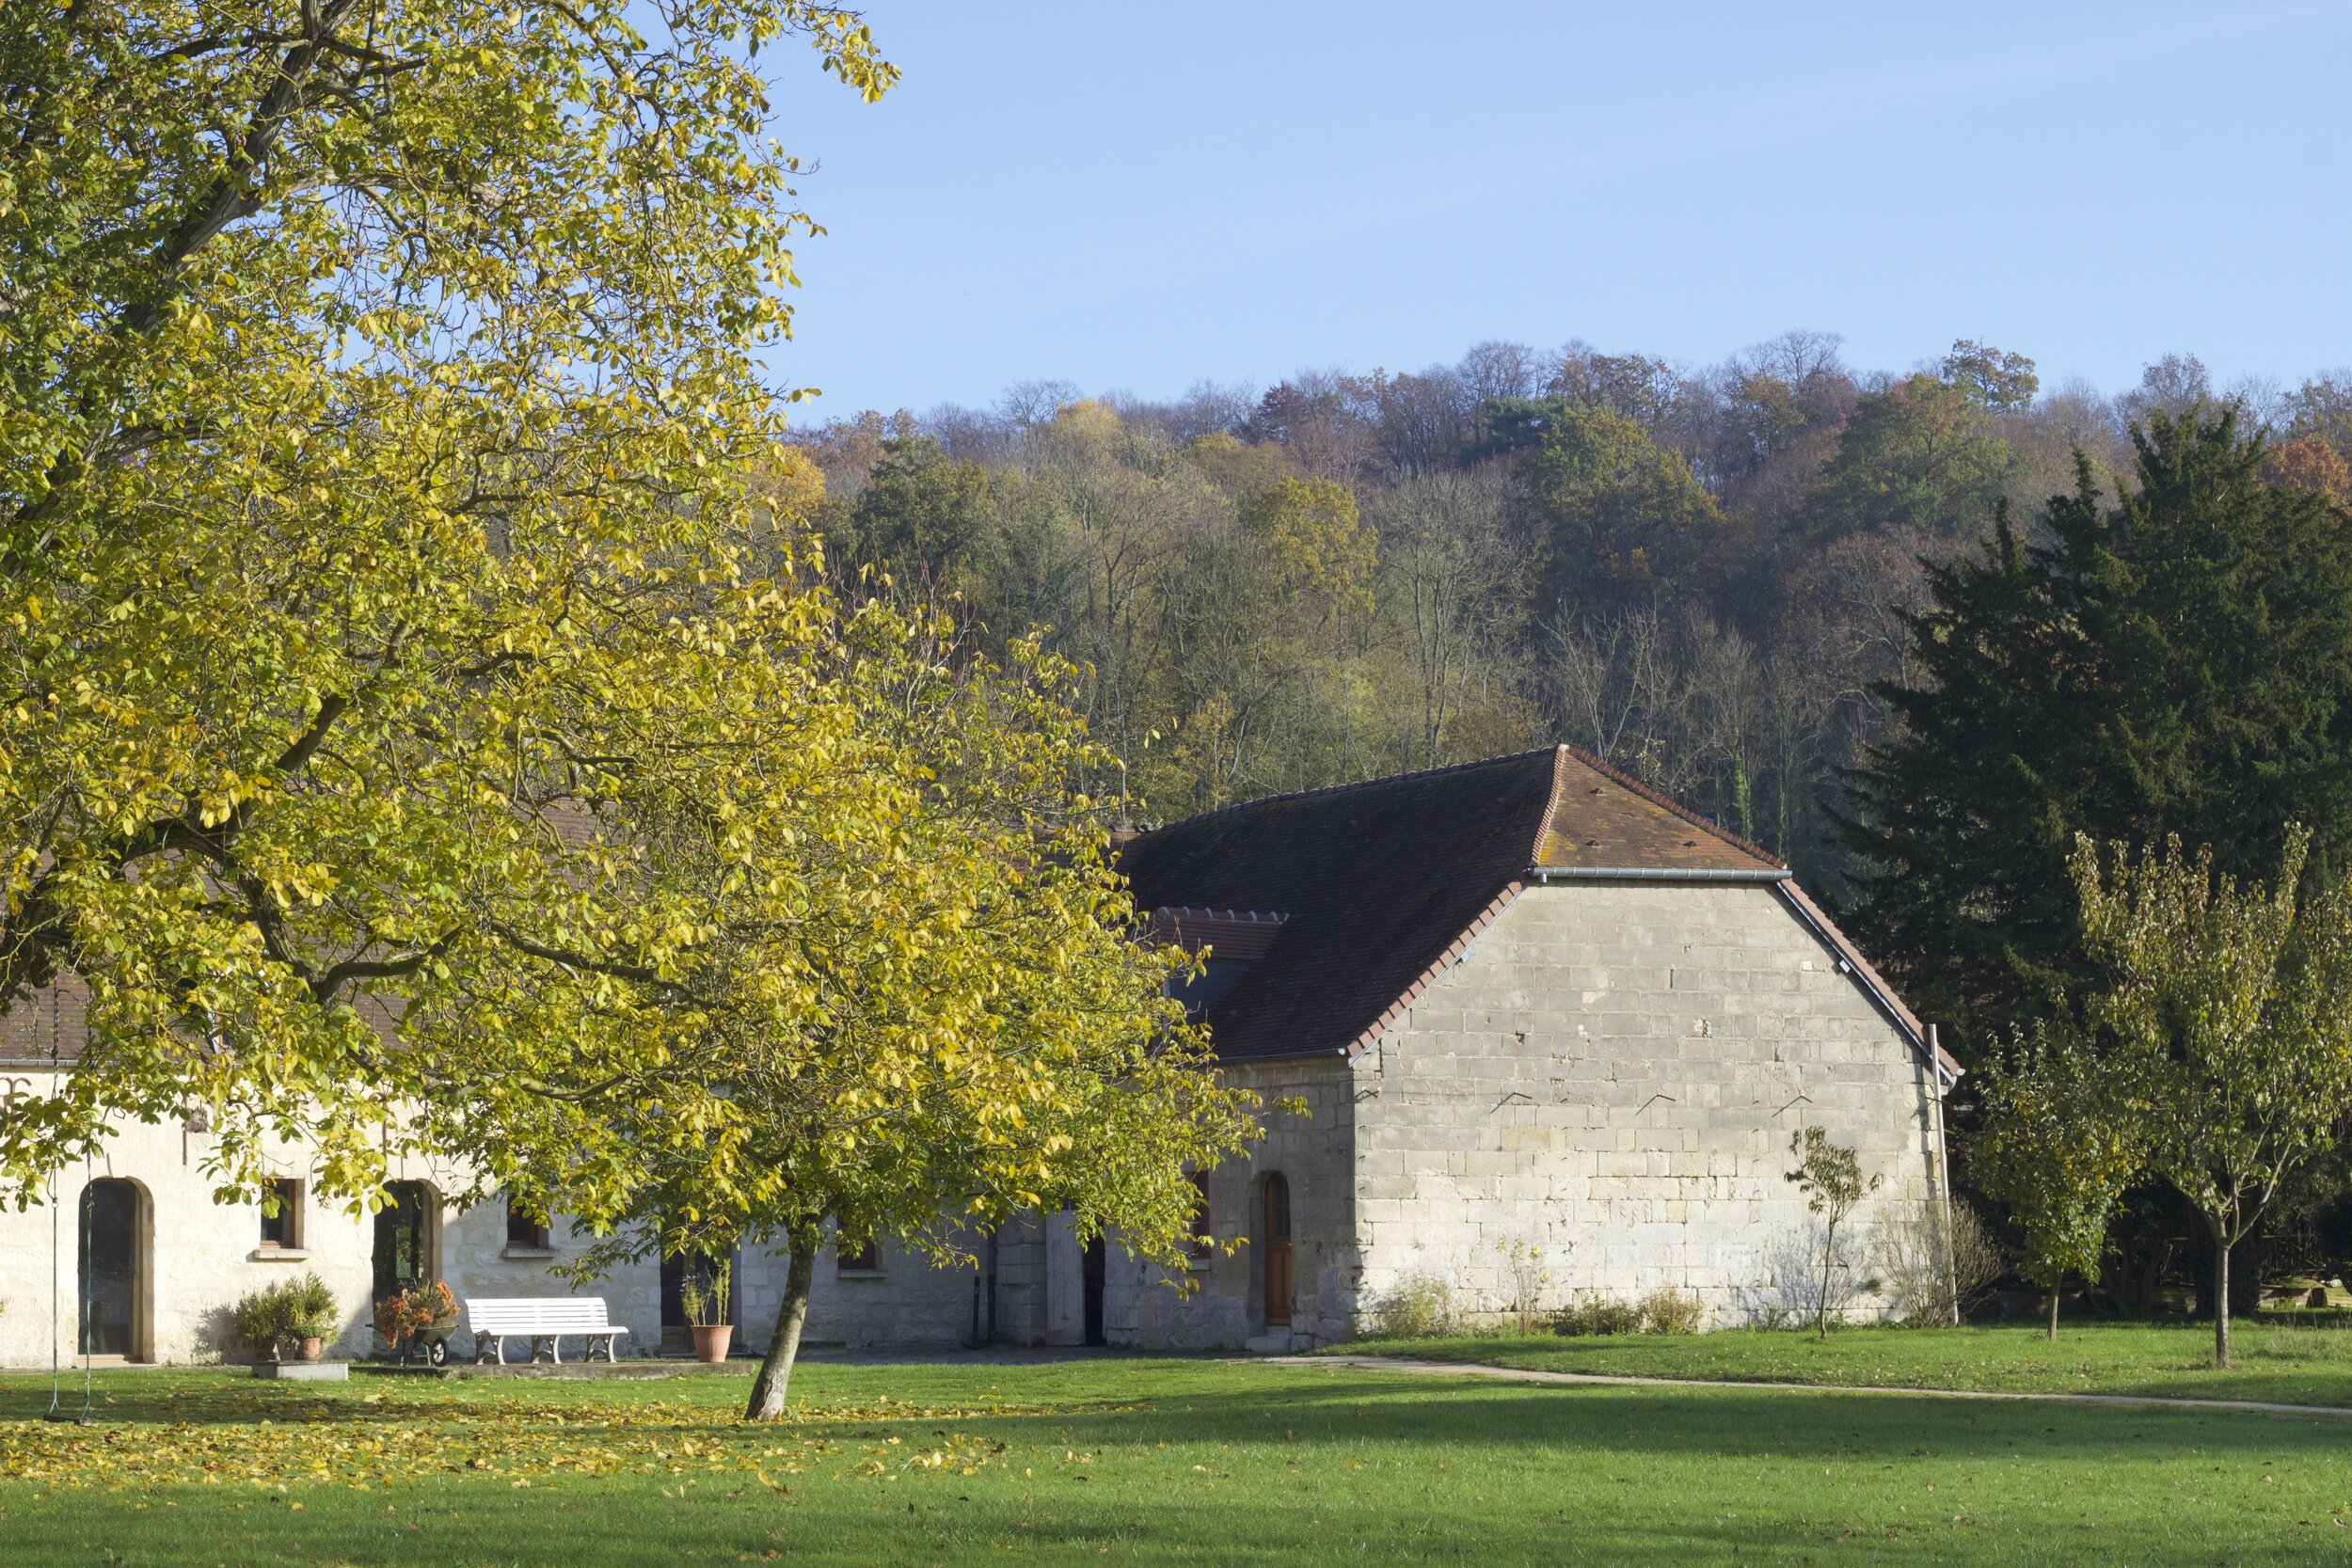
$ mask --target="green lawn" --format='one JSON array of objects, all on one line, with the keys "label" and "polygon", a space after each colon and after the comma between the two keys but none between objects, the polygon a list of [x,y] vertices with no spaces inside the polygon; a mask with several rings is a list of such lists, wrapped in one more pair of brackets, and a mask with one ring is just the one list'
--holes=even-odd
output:
[{"label": "green lawn", "polygon": [[1854,1328],[1833,1331],[1826,1343],[1806,1333],[1734,1331],[1689,1336],[1537,1337],[1356,1341],[1333,1352],[1485,1363],[1520,1369],[1667,1377],[1923,1388],[2164,1395],[2352,1407],[2352,1329],[2235,1323],[2233,1330],[2233,1366],[2227,1373],[2214,1370],[2210,1324],[2092,1324],[2062,1328],[2054,1344],[2038,1325],[2009,1325],[1948,1329]]},{"label": "green lawn", "polygon": [[362,1382],[320,1391],[215,1373],[112,1373],[100,1378],[104,1427],[43,1427],[46,1379],[0,1378],[0,1563],[655,1564],[749,1560],[834,1564],[1049,1563],[1898,1564],[2306,1564],[2352,1557],[2352,1431],[2344,1420],[1771,1391],[1518,1386],[1391,1372],[1113,1358],[1045,1365],[808,1366],[796,1385],[809,1409],[787,1430],[735,1425],[741,1378],[652,1383]]}]

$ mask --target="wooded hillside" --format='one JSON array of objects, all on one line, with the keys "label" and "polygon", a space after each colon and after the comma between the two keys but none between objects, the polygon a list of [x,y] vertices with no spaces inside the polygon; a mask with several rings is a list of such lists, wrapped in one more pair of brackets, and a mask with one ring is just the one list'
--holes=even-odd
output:
[{"label": "wooded hillside", "polygon": [[1417,373],[1301,373],[1265,391],[1204,384],[1177,403],[1150,403],[1047,382],[1013,388],[994,406],[840,419],[799,436],[827,482],[818,515],[835,578],[886,573],[896,593],[952,600],[977,641],[992,646],[1036,625],[1089,672],[1085,701],[1096,733],[1123,761],[1134,819],[1162,821],[1237,800],[1567,740],[1714,816],[1836,893],[1846,870],[1833,823],[1846,769],[1892,721],[1876,683],[1914,678],[1903,616],[1925,604],[1925,568],[1986,537],[2004,501],[2028,534],[2052,496],[2074,491],[2077,449],[2109,496],[2131,459],[2128,426],[2152,415],[2229,404],[2274,434],[2266,475],[2352,499],[2352,375],[2217,388],[2195,357],[2165,356],[2122,397],[2076,385],[2044,390],[2028,357],[1964,341],[1931,371],[1864,373],[1842,363],[1836,337],[1793,332],[1702,370],[1573,344],[1554,354],[1495,341]]}]

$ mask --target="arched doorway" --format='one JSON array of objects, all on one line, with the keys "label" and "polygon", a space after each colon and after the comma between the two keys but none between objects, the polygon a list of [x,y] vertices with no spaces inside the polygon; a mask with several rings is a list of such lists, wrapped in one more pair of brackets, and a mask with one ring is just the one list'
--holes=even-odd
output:
[{"label": "arched doorway", "polygon": [[437,1251],[437,1194],[424,1181],[402,1180],[386,1183],[388,1202],[373,1217],[373,1300],[380,1302],[438,1277]]},{"label": "arched doorway", "polygon": [[86,1185],[80,1200],[78,1266],[77,1354],[144,1360],[143,1336],[146,1257],[143,1195],[135,1182],[122,1180],[99,1180]]},{"label": "arched doorway", "polygon": [[1260,1230],[1263,1244],[1263,1321],[1268,1327],[1286,1327],[1291,1323],[1293,1290],[1291,1202],[1286,1178],[1279,1172],[1267,1172],[1261,1183],[1262,1211]]}]

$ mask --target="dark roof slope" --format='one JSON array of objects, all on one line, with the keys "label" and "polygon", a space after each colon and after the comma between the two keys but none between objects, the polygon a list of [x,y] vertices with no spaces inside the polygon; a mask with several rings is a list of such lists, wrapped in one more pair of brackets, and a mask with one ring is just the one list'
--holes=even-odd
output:
[{"label": "dark roof slope", "polygon": [[1288,917],[1260,960],[1204,1014],[1219,1055],[1229,1060],[1350,1049],[1394,1014],[1492,918],[1533,865],[1566,871],[1776,872],[1780,863],[1574,750],[1565,747],[1246,803],[1145,832],[1120,857],[1141,909],[1174,906],[1277,912]]},{"label": "dark roof slope", "polygon": [[87,988],[77,977],[66,973],[54,983],[12,1003],[0,1016],[0,1062],[71,1062],[78,1058],[86,1032]]}]

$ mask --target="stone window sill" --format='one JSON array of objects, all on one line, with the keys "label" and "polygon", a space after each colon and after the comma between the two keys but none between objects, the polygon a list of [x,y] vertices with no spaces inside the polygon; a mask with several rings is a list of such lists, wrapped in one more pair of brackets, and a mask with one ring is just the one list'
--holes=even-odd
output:
[{"label": "stone window sill", "polygon": [[843,1268],[836,1270],[836,1278],[848,1280],[881,1280],[886,1277],[886,1272],[879,1268],[866,1269],[854,1269]]},{"label": "stone window sill", "polygon": [[248,1260],[259,1262],[301,1262],[310,1260],[310,1254],[308,1249],[297,1247],[265,1246],[258,1247],[248,1254]]},{"label": "stone window sill", "polygon": [[502,1249],[500,1255],[504,1260],[551,1260],[557,1256],[552,1248],[511,1246]]}]

